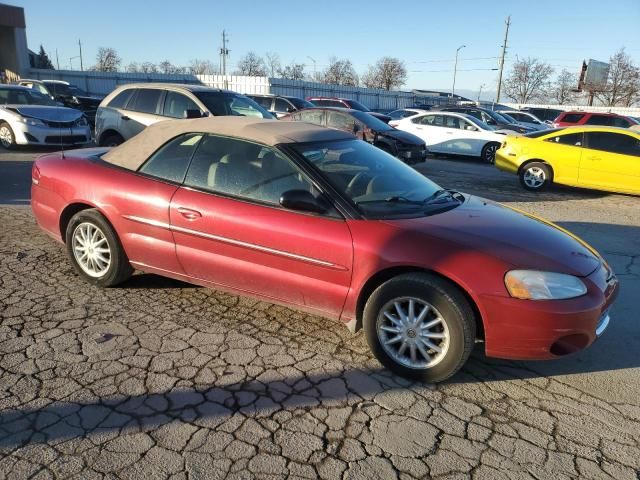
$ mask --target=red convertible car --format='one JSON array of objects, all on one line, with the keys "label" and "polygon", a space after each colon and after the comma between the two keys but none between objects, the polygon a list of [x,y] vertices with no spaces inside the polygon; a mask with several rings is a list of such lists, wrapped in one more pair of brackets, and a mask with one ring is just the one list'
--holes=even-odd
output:
[{"label": "red convertible car", "polygon": [[465,363],[476,341],[482,340],[488,356],[518,359],[550,359],[578,351],[591,344],[609,325],[609,309],[619,286],[610,268],[596,251],[566,231],[543,220],[481,198],[442,188],[390,155],[344,132],[298,122],[225,117],[160,122],[118,147],[47,154],[33,164],[32,208],[40,228],[65,245],[71,261],[79,275],[96,286],[107,287],[126,281],[136,269],[215,288],[251,295],[341,321],[354,331],[362,327],[372,351],[381,363],[401,375],[435,383],[451,376]]}]

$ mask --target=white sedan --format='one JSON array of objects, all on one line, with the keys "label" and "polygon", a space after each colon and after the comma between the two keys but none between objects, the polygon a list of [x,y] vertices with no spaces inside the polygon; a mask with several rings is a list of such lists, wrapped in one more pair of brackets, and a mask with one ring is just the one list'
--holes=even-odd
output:
[{"label": "white sedan", "polygon": [[6,149],[10,149],[17,145],[59,146],[64,145],[74,145],[79,146],[91,142],[91,132],[86,119],[81,111],[74,109],[60,106],[49,97],[27,87],[12,85],[0,85],[0,145]]},{"label": "white sedan", "polygon": [[395,110],[386,114],[392,119],[388,123],[389,125],[394,127],[399,121],[408,118],[412,118],[419,115],[423,114],[428,113],[428,110],[415,108],[406,108],[402,109]]},{"label": "white sedan", "polygon": [[395,124],[395,128],[414,134],[424,140],[430,152],[436,153],[479,157],[487,163],[494,163],[496,151],[501,145],[507,134],[513,135],[514,131],[496,130],[472,116],[461,113],[443,112],[437,111],[402,119]]}]

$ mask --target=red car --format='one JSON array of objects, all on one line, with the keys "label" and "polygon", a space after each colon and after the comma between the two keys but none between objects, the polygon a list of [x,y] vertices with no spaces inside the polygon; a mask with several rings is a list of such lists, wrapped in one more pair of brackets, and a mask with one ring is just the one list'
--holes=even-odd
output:
[{"label": "red car", "polygon": [[632,118],[612,113],[599,113],[576,111],[570,111],[561,113],[552,124],[554,128],[582,125],[615,126],[613,127],[629,128],[634,125],[638,125],[638,122]]},{"label": "red car", "polygon": [[550,359],[588,347],[609,324],[609,309],[619,288],[614,274],[597,252],[571,234],[547,222],[484,199],[442,188],[392,156],[348,133],[303,123],[245,118],[213,118],[158,122],[118,147],[54,153],[38,158],[33,167],[32,208],[40,228],[65,246],[77,274],[96,286],[109,287],[126,281],[136,269],[215,288],[251,295],[341,321],[354,331],[362,327],[372,351],[382,363],[400,375],[433,382],[449,378],[465,363],[477,339],[482,339],[488,356],[522,359]]}]

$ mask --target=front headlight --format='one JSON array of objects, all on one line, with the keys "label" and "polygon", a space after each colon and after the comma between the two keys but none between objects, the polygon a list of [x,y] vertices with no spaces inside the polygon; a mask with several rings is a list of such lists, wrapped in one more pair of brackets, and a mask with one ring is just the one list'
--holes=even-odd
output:
[{"label": "front headlight", "polygon": [[88,124],[86,117],[84,115],[79,118],[79,119],[75,121],[75,125],[78,126],[87,126]]},{"label": "front headlight", "polygon": [[25,117],[22,116],[18,117],[18,121],[24,124],[32,126],[44,126],[45,124],[41,120],[29,117]]},{"label": "front headlight", "polygon": [[575,298],[585,294],[587,291],[586,285],[578,278],[574,276],[560,273],[529,270],[512,270],[507,273],[505,277],[505,285],[510,295],[515,298],[534,300],[554,300]]}]

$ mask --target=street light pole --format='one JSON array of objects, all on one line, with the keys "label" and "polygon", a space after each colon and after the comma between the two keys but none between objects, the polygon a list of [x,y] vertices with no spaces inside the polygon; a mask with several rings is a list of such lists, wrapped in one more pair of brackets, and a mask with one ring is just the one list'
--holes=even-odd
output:
[{"label": "street light pole", "polygon": [[479,90],[477,100],[478,104],[480,101],[480,99],[482,91],[485,85],[486,84],[481,84],[479,88]]},{"label": "street light pole", "polygon": [[316,61],[315,59],[309,56],[306,57],[311,60],[313,62],[314,68],[314,81],[317,81]]},{"label": "street light pole", "polygon": [[461,46],[457,48],[456,52],[454,68],[454,72],[452,90],[452,94],[451,96],[453,100],[455,93],[455,87],[457,70],[458,56],[459,52],[461,49],[466,47],[466,45],[461,45]]}]

